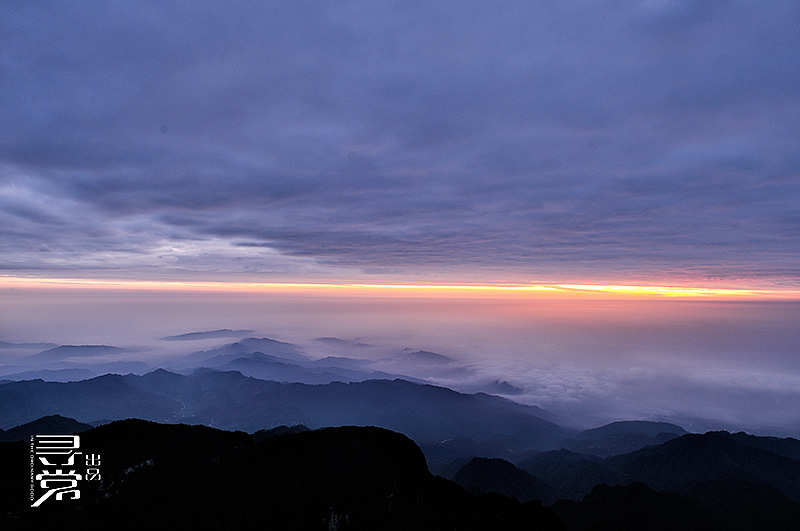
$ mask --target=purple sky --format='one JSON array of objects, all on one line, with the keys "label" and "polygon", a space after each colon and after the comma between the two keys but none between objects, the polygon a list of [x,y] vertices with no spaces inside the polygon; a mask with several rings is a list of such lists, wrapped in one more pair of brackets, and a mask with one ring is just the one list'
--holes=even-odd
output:
[{"label": "purple sky", "polygon": [[0,5],[0,271],[12,276],[283,281],[434,281],[487,282],[569,281],[690,282],[800,288],[800,3],[794,0],[765,2],[736,1],[346,2],[45,2],[8,0]]}]

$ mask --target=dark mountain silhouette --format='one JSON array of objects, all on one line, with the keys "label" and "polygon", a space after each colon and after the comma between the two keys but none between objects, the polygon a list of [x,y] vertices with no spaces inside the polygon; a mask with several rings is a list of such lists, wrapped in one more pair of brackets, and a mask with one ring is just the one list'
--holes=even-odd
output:
[{"label": "dark mountain silhouette", "polygon": [[718,529],[747,531],[762,529],[773,531],[796,531],[800,522],[800,504],[790,500],[778,490],[770,485],[735,479],[719,479],[708,482],[692,483],[680,489],[680,493],[697,501]]},{"label": "dark mountain silhouette", "polygon": [[617,473],[605,467],[601,458],[572,452],[563,449],[556,451],[543,452],[526,459],[519,463],[520,468],[540,479],[554,489],[560,498],[578,501],[590,492],[593,487],[601,483],[605,483],[613,485],[622,483],[624,478]]},{"label": "dark mountain silhouette", "polygon": [[79,433],[92,428],[91,425],[78,422],[73,419],[60,416],[61,415],[50,415],[5,431],[0,430],[0,441],[4,442],[15,441],[28,441],[32,435],[41,434],[70,434]]},{"label": "dark mountain silhouette", "polygon": [[[800,460],[795,460],[798,440],[757,437],[740,433],[710,432],[705,434],[688,434],[657,446],[644,448],[631,453],[603,459],[562,450],[539,453],[520,462],[519,467],[537,477],[555,489],[562,497],[577,501],[589,492],[593,485],[600,483],[619,485],[641,482],[656,490],[682,493],[697,499],[698,493],[704,492],[697,485],[715,483],[719,488],[719,500],[713,503],[738,505],[726,497],[727,488],[721,488],[732,480],[731,485],[749,484],[754,492],[762,492],[765,485],[790,503],[800,503]],[[731,497],[736,493],[736,489],[731,489]],[[763,500],[771,497],[764,493]],[[715,505],[709,501],[709,508]]]},{"label": "dark mountain silhouette", "polygon": [[253,439],[257,442],[259,442],[272,437],[289,434],[298,433],[309,431],[309,428],[303,425],[296,425],[294,426],[279,426],[268,430],[264,429],[256,431],[253,435]]},{"label": "dark mountain silhouette", "polygon": [[[561,529],[558,516],[569,530],[612,529],[796,530],[800,517],[800,461],[793,458],[799,441],[721,432],[685,435],[660,445],[605,459],[566,451],[537,453],[520,464],[536,473],[538,479],[502,459],[463,459],[453,476],[468,490],[428,472],[422,450],[404,435],[374,427],[326,428],[314,431],[298,425],[259,429],[256,433],[228,432],[203,426],[163,425],[141,420],[120,421],[91,429],[70,419],[51,417],[1,433],[3,439],[12,433],[23,442],[0,442],[0,456],[8,466],[0,477],[0,526],[4,529],[44,528],[59,523],[64,528],[101,529],[165,528],[292,529]],[[103,482],[87,485],[78,503],[58,505],[47,511],[30,511],[27,491],[19,486],[28,478],[29,434],[42,431],[69,432],[80,430],[84,449],[104,455]],[[237,374],[206,371],[187,377],[161,370],[142,377],[132,376],[87,382],[97,388],[114,390],[123,382],[146,396],[159,398],[171,393],[204,394],[208,403],[220,401],[220,393],[236,398],[236,391],[264,390],[263,384],[299,392],[303,387],[324,390],[326,399],[362,385],[301,386],[261,382]],[[400,390],[432,387],[399,382],[377,382],[379,391],[397,402]],[[526,498],[551,499],[566,492],[576,499],[555,501],[552,513],[539,502],[519,503]],[[441,389],[424,389],[416,398],[427,403]],[[580,498],[574,493],[598,478],[606,478]],[[43,382],[20,382],[44,393]],[[373,402],[376,396],[361,389],[359,395]],[[213,382],[219,378],[230,384],[214,389]],[[475,400],[469,394],[451,400]]]},{"label": "dark mountain silhouette", "polygon": [[403,433],[422,443],[438,441],[459,437],[485,442],[514,451],[550,448],[569,433],[556,425],[532,415],[502,399],[489,400],[430,385],[421,385],[401,380],[373,380],[355,383],[334,383],[323,385],[287,384],[245,377],[241,373],[201,370],[186,376],[158,370],[142,376],[130,375],[125,376],[109,375],[75,383],[52,383],[39,381],[11,382],[0,385],[0,427],[13,426],[49,414],[62,414],[90,424],[93,420],[137,417],[163,422],[183,422],[250,431],[282,425],[303,424],[311,428],[346,425],[375,425]]},{"label": "dark mountain silhouette", "polygon": [[472,459],[458,470],[453,476],[453,480],[474,494],[496,493],[515,498],[523,502],[538,499],[549,505],[558,499],[556,492],[542,481],[505,460],[496,458],[476,458]]},{"label": "dark mountain silhouette", "polygon": [[[524,445],[508,445],[504,439],[473,438],[470,434],[462,435],[421,442],[422,447],[428,459],[429,466],[433,472],[451,478],[454,471],[447,472],[454,461],[465,458],[480,457],[497,457],[513,461],[519,461],[521,453],[525,451]],[[550,422],[554,422],[551,414],[537,407],[520,404],[504,398],[480,392],[469,395],[489,408],[510,411],[536,417]],[[564,428],[562,438],[548,446],[536,445],[539,450],[547,447],[558,448],[563,438],[574,433]]]},{"label": "dark mountain silhouette", "polygon": [[452,479],[454,474],[465,464],[474,457],[498,457],[511,460],[518,453],[499,443],[489,440],[477,441],[464,436],[456,436],[440,440],[422,443],[421,446],[428,460],[428,466],[433,473]]},{"label": "dark mountain silhouette", "polygon": [[727,432],[709,432],[703,435],[689,434],[655,447],[645,448],[629,454],[609,458],[603,461],[603,465],[621,476],[627,481],[640,481],[656,489],[678,491],[686,485],[723,479],[734,479],[756,484],[769,484],[793,501],[800,502],[800,461],[760,448],[753,444],[741,444],[742,437],[736,437]]},{"label": "dark mountain silhouette", "polygon": [[164,341],[190,341],[210,339],[218,339],[242,337],[253,333],[253,330],[242,330],[221,329],[220,330],[193,332],[169,336],[161,338]]},{"label": "dark mountain silhouette", "polygon": [[752,435],[742,432],[730,434],[731,439],[742,445],[763,449],[796,460],[800,461],[800,440],[793,438],[785,438],[758,436]]},{"label": "dark mountain silhouette", "polygon": [[458,472],[475,457],[465,456],[457,458],[453,461],[445,466],[441,467],[439,471],[435,471],[430,465],[430,457],[423,447],[423,452],[425,453],[431,472],[442,477],[452,480]]},{"label": "dark mountain silhouette", "polygon": [[625,421],[612,423],[598,428],[583,431],[561,444],[564,448],[574,452],[604,457],[628,453],[647,446],[657,445],[687,433],[682,427],[673,424],[661,422],[635,421]]},{"label": "dark mountain silhouette", "polygon": [[14,465],[0,477],[0,525],[5,529],[44,529],[52,526],[61,529],[226,529],[351,530],[358,529],[553,530],[564,529],[552,510],[536,502],[524,503],[498,495],[474,497],[450,481],[430,475],[421,450],[405,436],[375,427],[343,427],[274,436],[257,443],[246,433],[222,431],[200,426],[166,425],[127,419],[82,433],[82,446],[103,456],[103,482],[83,482],[81,499],[63,501],[44,510],[30,509],[26,489],[18,489],[16,473],[27,473],[26,460],[13,459],[16,454],[26,455],[26,443],[0,443],[0,456]]},{"label": "dark mountain silhouette", "polygon": [[781,493],[768,485],[752,483],[734,479],[720,479],[709,482],[689,484],[678,492],[659,492],[639,482],[624,486],[597,485],[581,502],[562,500],[555,503],[553,508],[570,531],[602,529],[615,530],[676,530],[751,531],[758,530],[781,531],[796,531],[800,517],[800,505],[789,500]]},{"label": "dark mountain silhouette", "polygon": [[588,531],[592,530],[617,531],[639,530],[644,531],[706,531],[710,529],[718,529],[696,502],[674,493],[664,492],[657,492],[642,483],[636,483],[626,486],[610,486],[603,484],[598,485],[580,502],[560,501],[552,506],[569,531]]}]

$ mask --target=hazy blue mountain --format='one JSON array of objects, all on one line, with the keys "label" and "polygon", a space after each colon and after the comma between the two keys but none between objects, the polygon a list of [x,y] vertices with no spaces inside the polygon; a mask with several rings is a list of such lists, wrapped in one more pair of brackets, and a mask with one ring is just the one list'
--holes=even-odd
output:
[{"label": "hazy blue mountain", "polygon": [[[525,449],[518,445],[508,445],[502,437],[494,440],[484,438],[476,439],[467,434],[462,436],[456,436],[420,443],[427,457],[429,466],[434,473],[443,474],[448,477],[446,470],[455,460],[467,457],[497,457],[517,462]],[[506,410],[536,417],[555,424],[551,414],[537,407],[520,404],[501,397],[490,395],[482,392],[469,395],[489,408],[500,410]],[[563,428],[562,433],[562,440],[575,432]],[[561,440],[553,442],[552,447],[560,447]]]},{"label": "hazy blue mountain", "polygon": [[28,441],[32,435],[45,434],[69,434],[80,433],[92,428],[91,425],[78,422],[76,420],[58,415],[51,415],[36,420],[10,429],[6,431],[0,430],[0,441]]},{"label": "hazy blue mountain", "polygon": [[0,383],[0,429],[8,429],[29,422],[46,415],[59,413],[55,411],[43,411],[38,407],[35,398],[29,398],[27,395],[30,389],[13,389],[12,386],[16,386],[17,382],[9,381],[11,382]]},{"label": "hazy blue mountain", "polygon": [[557,500],[558,496],[554,490],[541,480],[518,468],[506,460],[495,458],[484,458],[474,457],[453,475],[453,481],[461,485],[473,494],[497,493],[502,495],[516,498],[523,502],[538,499],[549,505]]},{"label": "hazy blue mountain", "polygon": [[371,362],[367,360],[337,356],[328,356],[314,361],[313,363],[315,367],[322,368],[329,368],[329,367],[341,369],[362,370],[369,366]]},{"label": "hazy blue mountain", "polygon": [[558,426],[512,406],[505,407],[505,401],[489,401],[436,386],[417,384],[402,380],[372,380],[363,382],[314,385],[281,383],[245,377],[241,373],[201,370],[186,376],[159,370],[142,376],[104,376],[76,383],[11,382],[0,385],[0,427],[19,424],[49,414],[62,414],[86,422],[101,419],[136,417],[165,422],[184,422],[251,431],[282,425],[303,424],[311,428],[345,425],[375,425],[403,433],[423,443],[461,437],[486,442],[511,450],[550,448],[569,433]]},{"label": "hazy blue mountain", "polygon": [[371,379],[382,379],[387,380],[402,379],[417,383],[427,383],[423,381],[406,375],[370,370],[370,363],[363,360],[340,357],[328,357],[317,360],[299,364],[303,367],[315,373],[327,373],[337,376],[329,381],[352,382],[364,381]]},{"label": "hazy blue mountain", "polygon": [[612,436],[633,435],[642,435],[650,437],[656,437],[662,433],[671,433],[679,436],[688,433],[681,427],[674,424],[663,422],[641,421],[618,421],[596,428],[583,431],[574,436],[574,439],[581,440],[592,440],[604,437]]},{"label": "hazy blue mountain", "polygon": [[190,341],[210,339],[239,338],[253,333],[253,330],[242,330],[221,329],[220,330],[193,332],[187,333],[160,338],[164,341]]},{"label": "hazy blue mountain", "polygon": [[38,350],[42,350],[51,349],[56,347],[59,345],[52,343],[15,343],[3,341],[0,341],[0,349],[15,349]]},{"label": "hazy blue mountain", "polygon": [[114,361],[114,362],[95,364],[90,365],[91,369],[102,375],[103,374],[127,374],[131,373],[138,374],[142,374],[154,370],[153,366],[143,362],[137,361]]},{"label": "hazy blue mountain", "polygon": [[322,384],[334,382],[356,382],[371,379],[396,379],[402,376],[378,371],[371,371],[349,368],[348,365],[358,365],[349,363],[347,358],[325,358],[321,360],[296,362],[259,352],[238,357],[234,354],[220,354],[201,363],[203,367],[224,371],[238,371],[245,375],[259,379],[312,384]]},{"label": "hazy blue mountain", "polygon": [[[130,373],[141,374],[153,370],[154,366],[138,361],[116,361],[100,363],[84,360],[66,360],[62,361],[55,361],[47,364],[50,368],[44,369],[40,363],[15,368],[19,371],[1,376],[4,380],[13,381],[31,380],[40,379],[55,382],[71,382],[89,379],[98,375],[111,374],[126,374]],[[5,367],[4,370],[11,370],[15,367]]]},{"label": "hazy blue mountain", "polygon": [[355,381],[350,378],[334,372],[321,370],[316,371],[302,367],[262,353],[257,352],[246,356],[236,358],[222,365],[216,365],[213,359],[209,361],[209,366],[217,367],[220,371],[239,371],[244,375],[265,380],[273,380],[281,382],[298,382],[310,384],[323,384],[335,381]]},{"label": "hazy blue mountain", "polygon": [[129,384],[124,377],[117,375],[106,375],[82,381],[62,383],[37,380],[10,382],[0,385],[0,427],[6,428],[29,422],[40,417],[57,414],[89,423],[98,419],[113,419],[135,417],[169,419],[174,418],[174,412],[180,409],[180,405],[166,397],[152,395]]},{"label": "hazy blue mountain", "polygon": [[15,381],[39,379],[46,381],[62,382],[86,380],[97,375],[96,373],[88,369],[82,368],[71,368],[67,369],[45,369],[26,371],[2,376],[5,379]]},{"label": "hazy blue mountain", "polygon": [[407,348],[405,352],[405,357],[412,361],[417,363],[434,364],[448,364],[454,361],[452,358],[444,355],[424,350],[414,351],[410,351]]},{"label": "hazy blue mountain", "polygon": [[[184,372],[189,369],[208,368],[239,371],[246,375],[261,379],[312,384],[323,384],[337,381],[346,383],[363,381],[371,379],[401,379],[422,383],[419,379],[400,374],[370,370],[370,361],[342,356],[330,356],[315,360],[304,355],[298,346],[265,338],[248,338],[241,341],[213,349],[192,353],[172,365],[174,369]],[[449,363],[450,359],[434,353],[420,351],[412,354],[419,361],[426,364],[438,364]],[[338,348],[352,348],[369,346],[335,338],[317,338],[323,343]]]},{"label": "hazy blue mountain", "polygon": [[41,352],[31,357],[32,360],[49,362],[62,361],[69,358],[85,358],[107,356],[122,356],[127,350],[118,347],[105,345],[61,345]]},{"label": "hazy blue mountain", "polygon": [[563,442],[562,446],[570,451],[604,457],[628,453],[647,446],[657,445],[687,433],[682,427],[673,424],[662,422],[636,421],[623,421],[609,424],[601,427],[588,430],[579,433],[570,439]]},{"label": "hazy blue mountain", "polygon": [[473,395],[476,399],[490,406],[502,408],[536,416],[555,422],[550,413],[536,406],[522,404],[500,397],[482,392],[478,392]]},{"label": "hazy blue mountain", "polygon": [[246,338],[236,343],[247,349],[250,353],[257,352],[261,352],[288,359],[298,361],[306,361],[308,358],[301,353],[301,349],[295,345],[268,338]]},{"label": "hazy blue mountain", "polygon": [[209,367],[213,368],[220,367],[236,359],[258,353],[265,356],[270,356],[277,361],[287,362],[310,361],[310,359],[303,355],[301,349],[295,345],[266,338],[247,338],[240,341],[209,350],[199,351],[188,355],[174,364],[175,368]]},{"label": "hazy blue mountain", "polygon": [[321,337],[314,340],[327,345],[342,348],[367,348],[371,346],[371,345],[362,342],[351,340],[344,340],[339,338],[331,337]]}]

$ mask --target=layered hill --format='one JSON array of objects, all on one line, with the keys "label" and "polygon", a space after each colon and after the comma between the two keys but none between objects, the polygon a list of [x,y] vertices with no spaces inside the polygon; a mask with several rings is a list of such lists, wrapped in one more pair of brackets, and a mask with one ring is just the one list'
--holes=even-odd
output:
[{"label": "layered hill", "polygon": [[498,445],[511,450],[548,449],[570,434],[566,430],[533,414],[536,410],[498,398],[489,400],[483,395],[467,395],[437,386],[418,384],[402,380],[373,380],[362,382],[313,385],[267,381],[246,377],[237,372],[197,371],[187,376],[158,370],[142,376],[107,375],[80,382],[59,383],[36,380],[0,384],[0,427],[14,426],[45,415],[60,414],[88,423],[133,417],[162,422],[182,422],[249,431],[279,426],[302,424],[311,428],[347,425],[373,425],[401,432],[421,443],[461,438]]},{"label": "layered hill", "polygon": [[454,475],[452,479],[470,492],[477,494],[497,493],[523,501],[528,501],[537,499],[549,504],[555,502],[558,497],[554,490],[542,481],[505,460],[497,458],[476,458],[472,459],[458,470]]},{"label": "layered hill", "polygon": [[430,475],[420,448],[404,435],[373,427],[342,427],[272,436],[258,443],[243,432],[227,432],[202,426],[164,425],[138,420],[125,420],[83,432],[82,444],[103,456],[102,482],[83,482],[80,500],[64,500],[43,510],[29,508],[27,489],[18,489],[18,472],[26,476],[26,457],[26,443],[0,443],[0,456],[13,467],[0,477],[0,523],[3,529],[44,529],[52,526],[61,529],[246,529],[349,530],[353,529],[556,530],[564,528],[551,510],[535,502],[526,504],[501,496],[472,496],[455,483]]},{"label": "layered hill", "polygon": [[[462,462],[454,473],[455,483],[430,474],[420,448],[404,435],[375,427],[345,427],[314,430],[298,425],[259,430],[252,435],[202,426],[166,425],[140,420],[118,421],[95,428],[61,417],[46,417],[3,433],[21,442],[0,443],[0,457],[9,465],[0,479],[0,525],[4,529],[41,528],[58,523],[61,528],[175,528],[194,527],[228,529],[505,529],[732,530],[796,530],[800,518],[798,441],[723,432],[685,435],[664,444],[605,459],[562,450],[541,453],[520,463],[527,472],[504,460],[475,458]],[[103,455],[103,482],[86,484],[79,503],[51,505],[48,511],[30,511],[27,488],[20,487],[28,476],[29,436],[44,432],[81,432],[82,448]],[[564,497],[565,485],[573,489],[601,479],[584,494],[552,503],[553,513],[541,505]]]},{"label": "layered hill", "polygon": [[686,434],[687,432],[681,427],[670,423],[641,421],[623,421],[612,423],[601,427],[583,431],[562,443],[563,448],[578,453],[593,455],[604,457],[628,453],[644,447],[657,445]]}]

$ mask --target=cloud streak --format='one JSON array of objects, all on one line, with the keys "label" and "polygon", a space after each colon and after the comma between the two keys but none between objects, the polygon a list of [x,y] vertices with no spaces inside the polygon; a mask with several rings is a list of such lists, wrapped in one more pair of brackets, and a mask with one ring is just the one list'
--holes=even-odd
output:
[{"label": "cloud streak", "polygon": [[627,1],[575,4],[482,3],[396,6],[362,2],[194,3],[179,7],[146,2],[131,6],[8,2],[0,26],[0,231],[0,268],[54,275],[150,277],[198,276],[285,280],[403,278],[515,281],[639,280],[649,278],[797,285],[800,242],[800,155],[800,35],[800,7],[789,1],[763,6],[734,1],[699,7],[687,1]]}]

